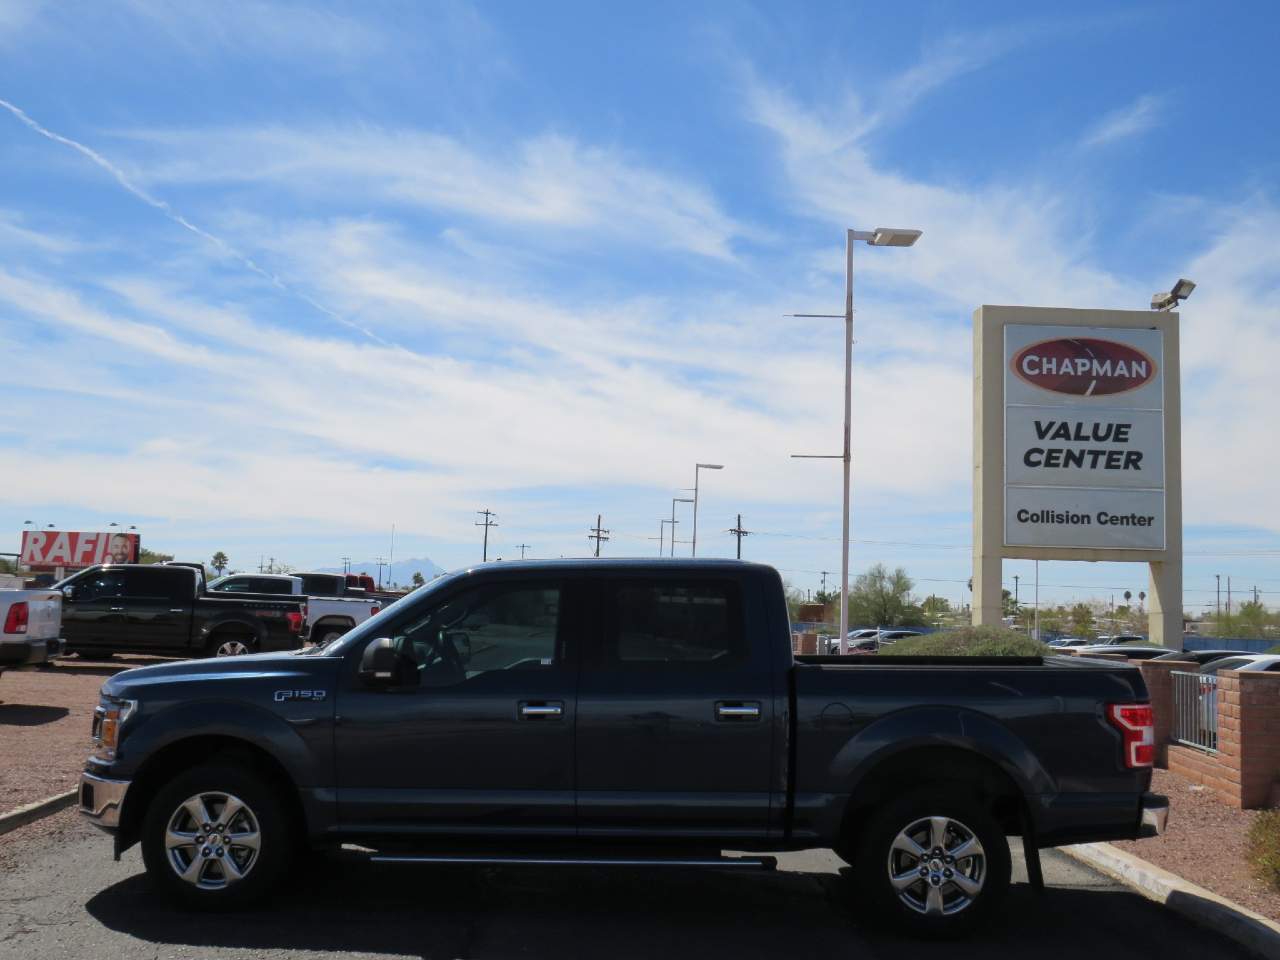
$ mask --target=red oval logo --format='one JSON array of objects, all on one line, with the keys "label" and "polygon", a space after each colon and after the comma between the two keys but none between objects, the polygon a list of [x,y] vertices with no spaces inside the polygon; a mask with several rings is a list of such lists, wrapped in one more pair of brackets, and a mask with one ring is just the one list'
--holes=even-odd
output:
[{"label": "red oval logo", "polygon": [[1024,348],[1015,355],[1011,362],[1012,371],[1028,384],[1054,392],[1078,396],[1102,396],[1119,394],[1139,388],[1150,382],[1156,373],[1156,363],[1148,354],[1125,343],[1093,338],[1059,338],[1039,342]]}]

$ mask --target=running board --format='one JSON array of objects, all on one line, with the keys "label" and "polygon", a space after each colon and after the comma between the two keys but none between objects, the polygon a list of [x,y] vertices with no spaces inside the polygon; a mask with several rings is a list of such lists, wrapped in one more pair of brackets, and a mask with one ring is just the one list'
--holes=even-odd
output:
[{"label": "running board", "polygon": [[368,860],[378,863],[425,864],[550,866],[662,867],[737,868],[772,870],[776,869],[776,857],[734,857],[682,859],[652,858],[588,857],[471,855],[395,854],[371,853]]}]

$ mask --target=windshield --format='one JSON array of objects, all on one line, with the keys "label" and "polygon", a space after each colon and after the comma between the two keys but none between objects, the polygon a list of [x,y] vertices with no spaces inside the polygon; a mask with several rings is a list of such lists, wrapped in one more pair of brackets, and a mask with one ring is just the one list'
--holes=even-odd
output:
[{"label": "windshield", "polygon": [[339,655],[370,638],[379,636],[388,613],[393,614],[428,597],[466,574],[467,570],[460,570],[436,578],[386,606],[377,614],[372,616],[356,627],[326,644],[322,644],[299,651],[300,655],[334,654]]}]

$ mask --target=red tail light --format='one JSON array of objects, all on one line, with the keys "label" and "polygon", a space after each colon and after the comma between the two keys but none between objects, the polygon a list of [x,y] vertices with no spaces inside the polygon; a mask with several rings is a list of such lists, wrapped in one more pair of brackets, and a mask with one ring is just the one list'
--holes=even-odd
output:
[{"label": "red tail light", "polygon": [[380,606],[375,605],[370,608],[370,616],[377,615],[380,611]]},{"label": "red tail light", "polygon": [[4,623],[4,632],[10,634],[27,633],[29,617],[29,609],[27,601],[17,601],[10,606]]},{"label": "red tail light", "polygon": [[1129,768],[1153,767],[1155,751],[1153,710],[1149,704],[1109,704],[1108,709],[1108,719],[1122,733],[1125,765]]},{"label": "red tail light", "polygon": [[289,631],[293,633],[299,633],[303,630],[304,614],[300,612],[288,611],[286,615]]}]

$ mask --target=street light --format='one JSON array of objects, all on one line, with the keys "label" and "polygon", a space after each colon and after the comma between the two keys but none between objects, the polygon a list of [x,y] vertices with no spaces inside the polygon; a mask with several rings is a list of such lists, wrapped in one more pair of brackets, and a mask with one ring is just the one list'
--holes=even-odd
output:
[{"label": "street light", "polygon": [[1152,310],[1165,312],[1175,309],[1181,301],[1185,301],[1196,287],[1195,282],[1181,277],[1168,292],[1159,292],[1153,295],[1150,306]]},{"label": "street light", "polygon": [[[855,242],[863,242],[873,246],[910,247],[923,235],[919,229],[877,228],[871,231],[846,230],[846,299],[843,317],[845,324],[845,364],[843,450],[842,455],[791,455],[800,458],[843,459],[842,567],[839,647],[841,654],[846,653],[848,628],[848,581],[850,506],[851,428],[851,370],[853,335],[853,246]],[[812,314],[792,314],[793,317],[839,317],[842,315]]]},{"label": "street light", "polygon": [[659,557],[665,555],[665,528],[668,523],[673,524],[673,541],[674,539],[674,520],[660,518],[660,538]]},{"label": "street light", "polygon": [[694,503],[695,501],[690,498],[672,498],[672,516],[670,522],[672,525],[672,531],[670,556],[674,557],[674,550],[676,539],[676,520],[675,515],[677,503]]},{"label": "street light", "polygon": [[691,551],[691,556],[696,556],[697,518],[698,494],[698,480],[700,469],[719,470],[723,470],[723,464],[717,464],[697,463],[695,466],[695,482],[693,504],[693,525]]}]

